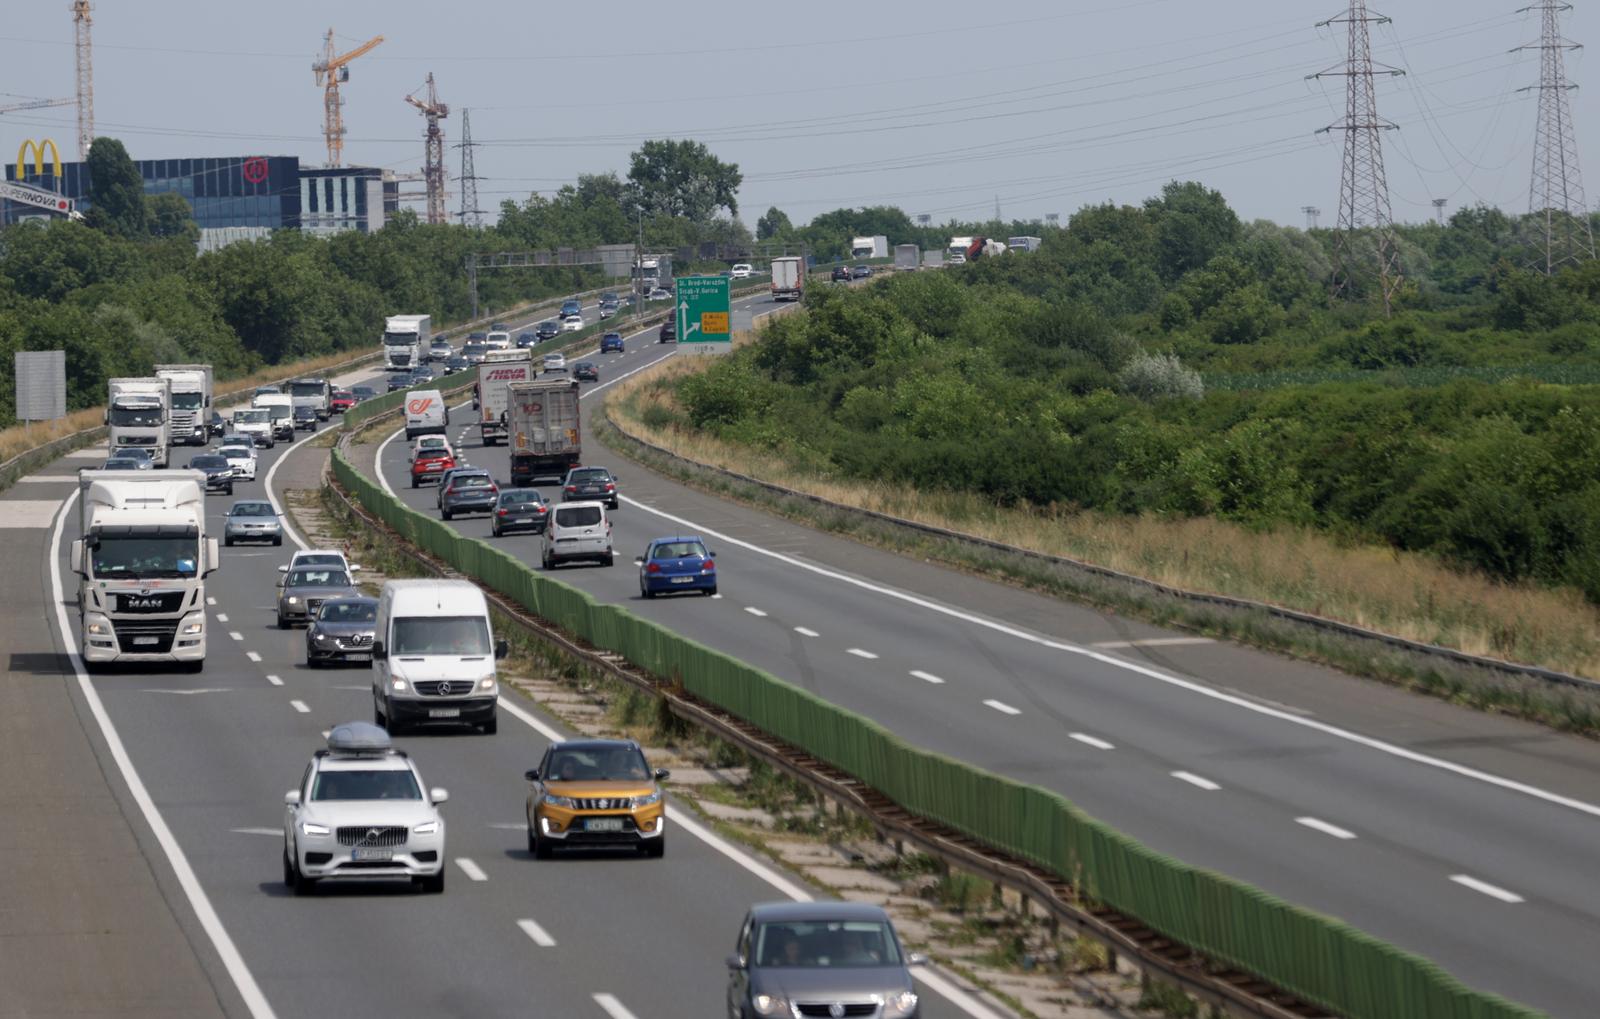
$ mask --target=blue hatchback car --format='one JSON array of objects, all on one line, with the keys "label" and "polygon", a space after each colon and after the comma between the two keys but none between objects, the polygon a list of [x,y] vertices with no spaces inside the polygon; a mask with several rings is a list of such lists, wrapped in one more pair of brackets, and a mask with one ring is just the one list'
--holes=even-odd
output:
[{"label": "blue hatchback car", "polygon": [[698,536],[658,537],[651,542],[644,555],[635,560],[639,567],[639,580],[641,597],[648,599],[664,593],[695,591],[714,596],[719,588],[714,553],[707,550],[703,541]]},{"label": "blue hatchback car", "polygon": [[625,349],[624,339],[619,332],[608,332],[602,337],[599,349],[601,353],[613,352],[624,353]]}]

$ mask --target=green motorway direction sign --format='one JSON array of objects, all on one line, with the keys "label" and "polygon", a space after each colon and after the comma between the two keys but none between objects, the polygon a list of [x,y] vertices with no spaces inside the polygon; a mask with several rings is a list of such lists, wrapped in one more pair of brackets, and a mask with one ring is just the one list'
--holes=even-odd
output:
[{"label": "green motorway direction sign", "polygon": [[698,349],[706,350],[731,348],[730,278],[721,276],[685,276],[675,280],[677,316],[676,326],[678,343],[700,345]]}]

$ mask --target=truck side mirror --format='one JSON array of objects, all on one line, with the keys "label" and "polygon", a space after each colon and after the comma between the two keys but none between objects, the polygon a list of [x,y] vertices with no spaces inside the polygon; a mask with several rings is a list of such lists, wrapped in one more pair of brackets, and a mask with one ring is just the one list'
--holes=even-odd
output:
[{"label": "truck side mirror", "polygon": [[372,647],[372,656],[374,660],[381,660],[388,658],[387,650],[383,641],[379,640],[375,640]]},{"label": "truck side mirror", "polygon": [[206,542],[205,555],[206,555],[204,575],[208,575],[218,569],[220,564],[220,554],[219,539],[215,537],[207,537]]},{"label": "truck side mirror", "polygon": [[70,568],[76,573],[81,575],[85,573],[85,543],[81,538],[71,542],[70,559]]}]

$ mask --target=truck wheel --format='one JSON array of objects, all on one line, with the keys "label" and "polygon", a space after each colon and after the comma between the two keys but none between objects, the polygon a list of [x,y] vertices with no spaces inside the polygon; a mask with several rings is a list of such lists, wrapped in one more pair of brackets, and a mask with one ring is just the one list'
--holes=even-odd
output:
[{"label": "truck wheel", "polygon": [[183,671],[190,674],[198,674],[203,672],[205,663],[205,659],[183,662]]}]

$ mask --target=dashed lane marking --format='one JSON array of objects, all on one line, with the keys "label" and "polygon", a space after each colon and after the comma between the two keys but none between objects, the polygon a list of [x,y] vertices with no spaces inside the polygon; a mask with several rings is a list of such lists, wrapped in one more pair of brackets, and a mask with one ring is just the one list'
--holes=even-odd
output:
[{"label": "dashed lane marking", "polygon": [[1110,750],[1114,749],[1114,745],[1107,741],[1087,734],[1074,732],[1069,734],[1070,738],[1076,741],[1101,750]]},{"label": "dashed lane marking", "polygon": [[469,879],[475,882],[484,882],[488,880],[487,874],[470,858],[455,858],[456,864],[466,875]]},{"label": "dashed lane marking", "polygon": [[539,947],[553,947],[557,944],[554,938],[532,919],[518,919],[517,926]]},{"label": "dashed lane marking", "polygon": [[1516,904],[1524,901],[1523,897],[1515,893],[1464,874],[1452,875],[1450,880],[1456,883],[1508,904]]},{"label": "dashed lane marking", "polygon": [[1313,817],[1298,817],[1295,822],[1303,826],[1341,840],[1353,840],[1357,838],[1356,834],[1340,827]]},{"label": "dashed lane marking", "polygon": [[993,699],[986,699],[983,704],[995,710],[1008,715],[1017,715],[1022,714],[1020,710],[1006,703]]},{"label": "dashed lane marking", "polygon": [[1170,773],[1172,777],[1206,791],[1216,791],[1221,788],[1219,784],[1210,780],[1186,771],[1175,771]]},{"label": "dashed lane marking", "polygon": [[310,713],[310,708],[306,703],[297,699],[289,701],[291,705],[298,713]]},{"label": "dashed lane marking", "polygon": [[878,654],[858,648],[849,648],[846,653],[861,658],[869,660],[875,660],[879,658]]}]

